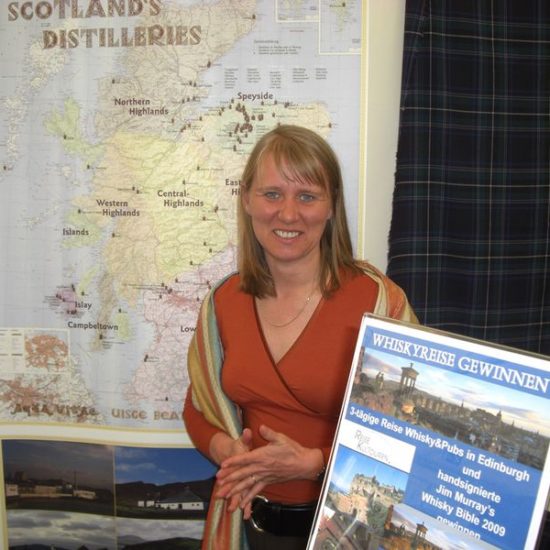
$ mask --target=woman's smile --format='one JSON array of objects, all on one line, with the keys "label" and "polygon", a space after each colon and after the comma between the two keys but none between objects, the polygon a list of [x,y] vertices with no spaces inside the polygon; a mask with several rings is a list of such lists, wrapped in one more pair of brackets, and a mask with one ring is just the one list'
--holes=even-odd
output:
[{"label": "woman's smile", "polygon": [[301,232],[295,231],[294,231],[274,230],[276,231],[273,231],[280,237],[286,239],[291,239],[298,236]]}]

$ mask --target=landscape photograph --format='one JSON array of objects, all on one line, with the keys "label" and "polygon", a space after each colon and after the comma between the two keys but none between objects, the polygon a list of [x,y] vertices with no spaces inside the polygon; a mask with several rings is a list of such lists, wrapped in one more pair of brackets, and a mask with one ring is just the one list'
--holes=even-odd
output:
[{"label": "landscape photograph", "polygon": [[205,519],[213,485],[216,467],[193,448],[165,448],[117,447],[115,451],[115,473],[116,511],[118,517],[149,519]]},{"label": "landscape photograph", "polygon": [[8,510],[52,510],[110,516],[114,516],[114,488],[113,465],[114,456],[113,447],[106,445],[60,441],[32,440],[14,440],[2,440],[2,448],[6,505]]},{"label": "landscape photograph", "polygon": [[143,549],[145,544],[148,550],[156,549],[161,550],[199,550],[204,526],[204,520],[158,519],[150,520],[123,518],[117,518],[117,540],[118,548],[126,550]]},{"label": "landscape photograph", "polygon": [[350,398],[355,403],[411,424],[417,425],[472,446],[540,470],[544,465],[550,440],[550,417],[546,399],[510,388],[449,370],[417,362],[406,361],[389,353],[363,349],[356,367],[354,383]]},{"label": "landscape photograph", "polygon": [[121,550],[117,546],[115,518],[105,516],[62,511],[32,510],[7,510],[7,518],[9,549],[14,550],[49,550],[55,548],[55,550],[77,550],[85,548],[89,550]]}]

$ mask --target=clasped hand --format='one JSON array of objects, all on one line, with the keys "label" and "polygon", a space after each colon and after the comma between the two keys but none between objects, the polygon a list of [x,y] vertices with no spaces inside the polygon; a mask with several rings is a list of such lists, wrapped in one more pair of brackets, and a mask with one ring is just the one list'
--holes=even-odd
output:
[{"label": "clasped hand", "polygon": [[[254,497],[260,493],[266,485],[298,479],[315,479],[316,475],[323,467],[323,456],[320,449],[313,449],[304,447],[284,434],[273,430],[263,424],[259,430],[260,435],[267,441],[267,445],[251,450],[247,450],[248,445],[240,445],[241,451],[222,461],[217,476],[218,485],[217,498],[224,498],[229,500],[228,511],[231,512],[240,507],[244,510],[244,519],[250,518],[251,503]],[[250,435],[249,430],[245,430],[242,437],[248,444]]]}]

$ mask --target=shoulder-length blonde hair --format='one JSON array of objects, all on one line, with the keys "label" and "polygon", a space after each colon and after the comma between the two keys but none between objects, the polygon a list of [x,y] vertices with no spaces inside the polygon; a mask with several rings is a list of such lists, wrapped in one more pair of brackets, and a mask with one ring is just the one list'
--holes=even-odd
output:
[{"label": "shoulder-length blonde hair", "polygon": [[246,212],[243,203],[244,196],[251,188],[265,157],[270,154],[284,178],[323,187],[331,199],[332,217],[328,220],[320,242],[321,261],[319,286],[324,296],[328,296],[340,287],[341,281],[342,269],[357,273],[361,271],[358,263],[354,259],[345,209],[341,171],[337,157],[328,143],[316,133],[306,128],[292,125],[280,125],[267,133],[257,142],[248,159],[241,178],[241,197],[238,207],[239,246],[238,261],[242,290],[256,297],[274,296],[276,292],[271,274],[263,250],[254,233],[250,217]]}]

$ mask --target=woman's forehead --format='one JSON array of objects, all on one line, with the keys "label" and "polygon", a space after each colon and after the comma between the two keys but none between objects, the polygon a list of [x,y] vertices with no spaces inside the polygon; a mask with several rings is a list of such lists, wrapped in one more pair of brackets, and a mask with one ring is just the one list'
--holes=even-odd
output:
[{"label": "woman's forehead", "polygon": [[314,171],[311,169],[307,170],[304,166],[296,166],[281,155],[279,159],[272,153],[268,153],[259,161],[256,173],[255,180],[264,178],[270,175],[276,175],[282,178],[285,182],[290,183],[318,187],[327,190],[328,186],[325,177],[321,170]]}]

